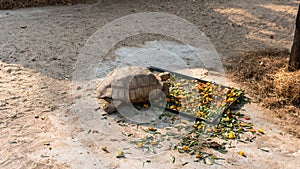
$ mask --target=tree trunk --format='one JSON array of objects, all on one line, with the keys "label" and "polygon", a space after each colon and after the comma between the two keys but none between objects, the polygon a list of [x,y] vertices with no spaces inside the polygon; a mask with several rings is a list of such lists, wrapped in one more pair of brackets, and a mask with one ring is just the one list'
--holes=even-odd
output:
[{"label": "tree trunk", "polygon": [[299,8],[300,10],[300,3],[299,5],[296,20],[296,27],[294,37],[293,43],[292,47],[291,52],[289,63],[289,67],[287,68],[291,71],[294,71],[300,69],[300,13]]}]

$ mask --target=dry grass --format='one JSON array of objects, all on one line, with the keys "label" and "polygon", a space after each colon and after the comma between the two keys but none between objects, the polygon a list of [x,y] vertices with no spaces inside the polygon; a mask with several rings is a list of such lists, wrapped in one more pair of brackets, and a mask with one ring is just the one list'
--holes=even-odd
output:
[{"label": "dry grass", "polygon": [[90,3],[96,1],[94,0],[0,0],[0,10],[7,9],[14,9],[28,7],[49,6],[50,5],[65,5],[81,3]]},{"label": "dry grass", "polygon": [[289,56],[289,52],[286,50],[276,50],[272,49],[270,50],[266,50],[241,54],[241,56],[237,58],[230,59],[227,68],[232,74],[234,79],[242,83],[247,90],[250,95],[256,100],[260,102],[265,106],[273,110],[277,111],[281,111],[288,112],[297,117],[300,115],[300,71],[290,72],[287,71],[287,65]]},{"label": "dry grass", "polygon": [[288,104],[292,104],[299,105],[300,103],[300,71],[292,72],[286,72],[282,71],[275,74],[274,83],[275,93],[279,96],[281,96],[288,99]]}]

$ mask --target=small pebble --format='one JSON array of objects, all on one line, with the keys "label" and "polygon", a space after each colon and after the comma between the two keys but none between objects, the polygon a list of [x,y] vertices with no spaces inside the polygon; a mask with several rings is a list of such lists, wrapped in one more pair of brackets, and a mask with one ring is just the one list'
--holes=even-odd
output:
[{"label": "small pebble", "polygon": [[262,129],[258,129],[258,131],[259,133],[264,134],[264,131]]},{"label": "small pebble", "polygon": [[39,118],[39,115],[36,114],[35,117],[36,119]]},{"label": "small pebble", "polygon": [[44,120],[46,118],[43,116],[41,116],[41,119]]}]

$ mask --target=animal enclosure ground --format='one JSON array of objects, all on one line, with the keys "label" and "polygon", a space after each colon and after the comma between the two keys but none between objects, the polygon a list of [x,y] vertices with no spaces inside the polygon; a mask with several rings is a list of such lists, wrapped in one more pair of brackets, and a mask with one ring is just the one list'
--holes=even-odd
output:
[{"label": "animal enclosure ground", "polygon": [[[201,163],[195,163],[191,157],[172,151],[144,159],[128,158],[116,159],[117,149],[126,147],[128,136],[120,133],[130,131],[137,135],[142,134],[140,130],[135,131],[136,125],[120,126],[115,118],[108,118],[107,122],[115,132],[118,140],[106,130],[87,129],[77,123],[80,119],[72,111],[73,100],[71,88],[72,74],[80,50],[90,36],[103,26],[113,20],[133,13],[144,12],[162,12],[176,15],[189,21],[195,25],[208,36],[224,61],[230,57],[238,57],[244,53],[260,51],[267,49],[275,49],[281,51],[290,49],[293,36],[294,24],[298,4],[293,0],[248,0],[212,1],[208,0],[200,1],[183,0],[173,1],[140,1],[136,0],[126,1],[113,1],[106,0],[93,4],[79,4],[71,6],[27,8],[15,10],[0,10],[0,140],[1,144],[0,155],[0,168],[142,168],[144,163],[144,168],[199,168],[208,166]],[[212,168],[293,168],[299,167],[300,155],[299,138],[289,133],[289,119],[296,120],[292,128],[299,126],[299,118],[290,118],[283,113],[280,119],[271,111],[255,103],[245,105],[241,111],[251,117],[256,129],[262,128],[266,133],[251,144],[240,144],[234,141],[236,147],[229,149],[228,155],[216,154],[225,158],[221,165],[211,165]],[[128,46],[132,44],[139,44],[150,39],[159,39],[159,36],[152,37],[146,36],[128,38],[120,45]],[[110,145],[106,148],[112,153],[105,153],[95,142],[98,138],[101,144]],[[238,87],[242,85],[227,78],[228,85]],[[237,154],[241,150],[245,151],[246,158]]]}]

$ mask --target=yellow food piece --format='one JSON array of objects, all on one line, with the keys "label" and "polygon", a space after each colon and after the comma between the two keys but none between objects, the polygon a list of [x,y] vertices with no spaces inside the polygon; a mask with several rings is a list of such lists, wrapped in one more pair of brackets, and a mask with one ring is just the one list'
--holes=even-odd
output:
[{"label": "yellow food piece", "polygon": [[158,143],[156,141],[152,141],[151,144],[152,145],[156,145]]},{"label": "yellow food piece", "polygon": [[232,98],[230,98],[226,101],[229,102],[233,102],[234,99]]},{"label": "yellow food piece", "polygon": [[201,160],[202,156],[201,154],[196,154],[195,156],[196,158],[200,158]]},{"label": "yellow food piece", "polygon": [[177,107],[177,111],[180,111],[181,107]]},{"label": "yellow food piece", "polygon": [[240,150],[238,153],[239,155],[244,156],[245,156],[245,155],[244,151]]},{"label": "yellow food piece", "polygon": [[239,125],[242,127],[245,127],[246,125],[246,124],[242,122],[241,121]]},{"label": "yellow food piece", "polygon": [[170,108],[171,109],[176,110],[177,107],[175,105],[171,105]]},{"label": "yellow food piece", "polygon": [[213,132],[218,133],[220,131],[218,129],[214,127],[213,129],[212,127]]},{"label": "yellow food piece", "polygon": [[137,145],[138,148],[140,148],[144,145],[143,144],[142,142],[138,142]]},{"label": "yellow food piece", "polygon": [[202,126],[200,124],[197,128],[198,130],[202,129]]},{"label": "yellow food piece", "polygon": [[261,129],[258,129],[259,134],[260,133],[264,133],[265,132]]},{"label": "yellow food piece", "polygon": [[229,132],[231,133],[228,133],[228,138],[230,139],[234,139],[235,137],[233,132]]},{"label": "yellow food piece", "polygon": [[230,119],[227,115],[224,120],[225,121],[227,122],[231,120]]},{"label": "yellow food piece", "polygon": [[123,156],[123,151],[121,150],[119,150],[117,154],[119,156]]},{"label": "yellow food piece", "polygon": [[185,151],[187,151],[189,147],[187,146],[183,146],[182,150],[183,149]]}]

